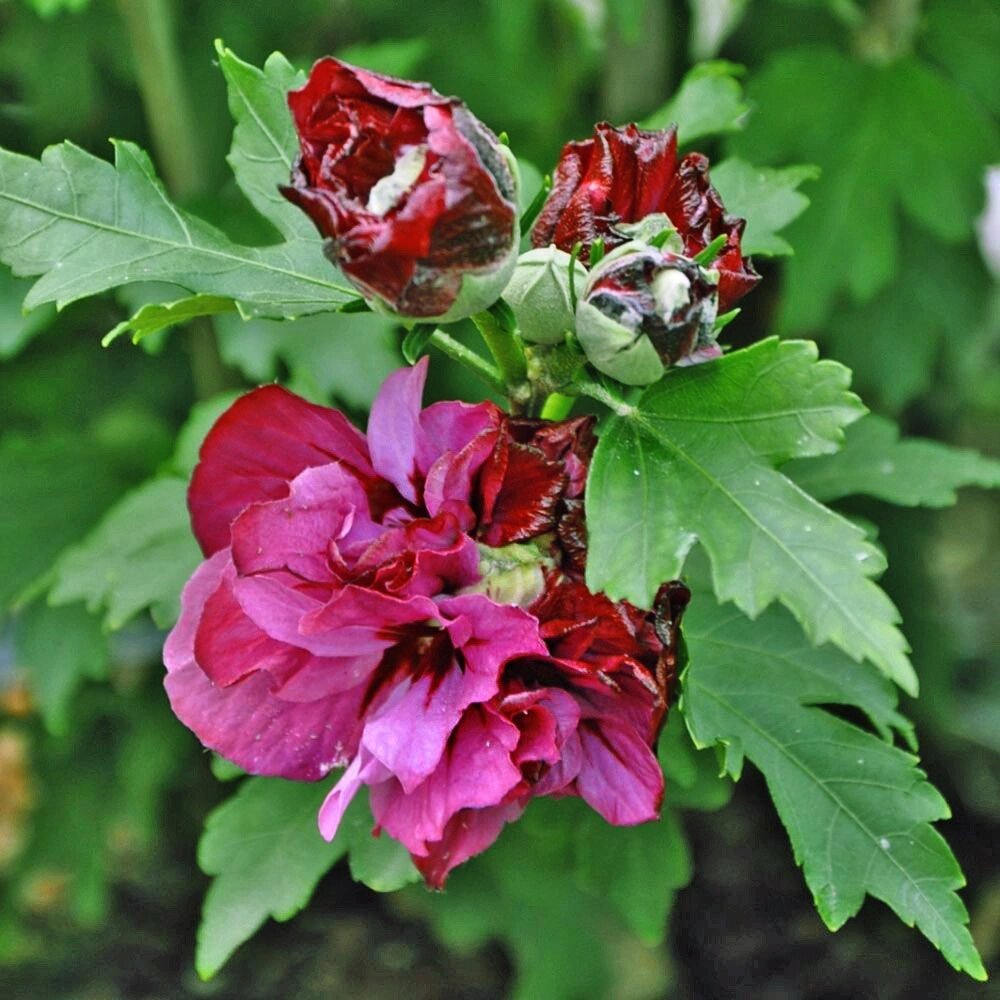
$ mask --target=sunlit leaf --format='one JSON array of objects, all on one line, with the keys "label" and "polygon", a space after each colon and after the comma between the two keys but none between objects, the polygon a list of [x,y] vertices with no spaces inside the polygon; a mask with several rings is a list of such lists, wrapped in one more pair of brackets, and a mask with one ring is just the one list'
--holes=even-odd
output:
[{"label": "sunlit leaf", "polygon": [[659,584],[679,576],[689,549],[698,540],[711,558],[715,593],[754,617],[776,599],[791,610],[814,642],[832,641],[858,659],[867,658],[912,693],[917,686],[893,603],[870,578],[885,568],[882,554],[865,540],[863,532],[810,497],[774,468],[791,457],[830,454],[842,441],[842,428],[865,412],[857,398],[847,391],[849,371],[832,361],[817,361],[813,343],[769,339],[712,363],[674,371],[643,394],[635,406],[619,405],[602,430],[587,485],[587,517],[590,540],[587,573],[589,587],[649,608]]}]

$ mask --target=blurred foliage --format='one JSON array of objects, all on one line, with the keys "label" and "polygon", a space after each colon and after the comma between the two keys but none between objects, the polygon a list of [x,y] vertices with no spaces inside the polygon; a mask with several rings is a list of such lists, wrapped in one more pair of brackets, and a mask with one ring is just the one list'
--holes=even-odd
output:
[{"label": "blurred foliage", "polygon": [[[599,119],[681,120],[681,137],[722,161],[718,182],[736,209],[742,192],[769,185],[771,215],[754,220],[759,252],[798,253],[764,269],[767,280],[745,307],[744,331],[815,336],[824,352],[854,369],[854,385],[870,406],[919,436],[986,450],[1000,411],[1000,294],[974,240],[986,166],[998,158],[1000,10],[991,0],[853,3],[848,0],[504,0],[431,0],[405,9],[389,0],[288,0],[283,4],[149,0],[172,28],[198,141],[189,189],[171,194],[241,244],[258,247],[274,237],[255,212],[252,182],[238,186],[225,164],[233,129],[213,42],[218,37],[255,67],[277,48],[297,67],[329,51],[374,69],[428,79],[444,92],[460,94],[493,129],[506,131],[528,169],[550,170],[564,141],[586,136]],[[102,351],[100,337],[146,304],[183,298],[142,291],[20,314],[28,284],[0,269],[0,875],[0,956],[13,990],[34,990],[17,968],[84,927],[115,923],[116,893],[135,881],[153,898],[168,856],[183,853],[182,880],[199,887],[190,833],[222,795],[192,739],[172,719],[157,681],[160,632],[175,612],[178,585],[197,556],[183,523],[182,483],[210,421],[241,386],[277,377],[306,396],[364,414],[380,378],[398,362],[399,331],[378,316],[351,317],[350,334],[319,338],[345,318],[322,316],[283,325],[226,315],[150,335],[140,351],[122,339]],[[596,994],[658,997],[674,977],[662,940],[674,894],[691,876],[682,810],[722,807],[731,785],[717,777],[712,751],[695,751],[674,715],[661,752],[668,777],[668,820],[633,837],[598,823],[576,802],[539,802],[486,856],[457,871],[443,898],[408,889],[394,911],[427,920],[448,946],[467,950],[499,938],[510,951],[522,997]],[[985,495],[971,494],[941,513],[892,509],[877,499],[837,498],[843,512],[876,522],[890,562],[885,585],[902,612],[924,694],[907,708],[920,724],[926,769],[957,805],[956,852],[975,859],[975,841],[995,839],[1000,821],[1000,695],[996,585],[1000,519]],[[65,137],[105,159],[109,134],[150,148],[163,177],[176,175],[172,148],[156,140],[155,95],[136,79],[142,48],[122,10],[148,0],[8,0],[0,4],[0,145],[33,155]],[[953,474],[933,445],[901,444],[898,462],[910,471],[884,482],[865,465],[863,427],[892,441],[894,427],[869,417],[841,455],[785,471],[823,477],[822,461],[851,463],[849,474],[881,484],[862,491],[893,502],[950,503],[953,484],[995,476],[991,466]],[[970,868],[972,927],[988,965],[1000,952],[999,889],[985,866]],[[258,793],[250,780],[213,817],[202,850],[205,870],[242,862],[221,839],[227,815]],[[742,842],[738,858],[726,857],[734,892],[766,896]],[[438,365],[432,388],[438,396],[473,392],[463,373]],[[192,912],[179,922],[173,975],[193,957]],[[376,884],[394,859],[361,862],[354,877]],[[698,831],[726,850],[727,826],[697,823]],[[173,981],[144,993],[123,988],[110,996],[174,995]],[[737,950],[746,942],[712,940],[712,949]],[[297,889],[304,902],[321,869]],[[710,62],[678,87],[695,60]],[[297,907],[265,900],[284,916]],[[166,897],[194,907],[190,893]],[[189,982],[176,995],[203,995]],[[89,943],[74,960],[86,969]]]}]

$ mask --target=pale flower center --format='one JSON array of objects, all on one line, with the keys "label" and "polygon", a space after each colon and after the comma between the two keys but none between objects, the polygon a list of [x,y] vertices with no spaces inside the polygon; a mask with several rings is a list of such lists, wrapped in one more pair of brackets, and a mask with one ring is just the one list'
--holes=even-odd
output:
[{"label": "pale flower center", "polygon": [[499,548],[478,544],[480,555],[479,565],[480,581],[474,585],[464,589],[462,593],[482,593],[498,604],[528,607],[541,596],[545,585],[544,569],[554,567],[554,561],[547,553],[552,536],[544,535],[532,542],[524,543],[513,543]]},{"label": "pale flower center", "polygon": [[411,189],[423,170],[427,157],[427,147],[423,145],[408,147],[397,160],[392,173],[382,178],[373,185],[368,195],[367,210],[382,217],[397,205],[406,193]]},{"label": "pale flower center", "polygon": [[656,274],[651,283],[651,290],[657,305],[657,311],[664,316],[669,316],[680,308],[689,304],[691,283],[687,277],[677,269],[665,269]]}]

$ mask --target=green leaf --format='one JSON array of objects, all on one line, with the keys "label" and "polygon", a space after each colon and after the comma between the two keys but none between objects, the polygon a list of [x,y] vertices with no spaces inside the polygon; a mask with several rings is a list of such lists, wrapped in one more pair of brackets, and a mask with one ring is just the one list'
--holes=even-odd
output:
[{"label": "green leaf", "polygon": [[730,133],[742,129],[751,106],[744,101],[742,87],[736,78],[744,72],[741,66],[722,60],[715,60],[696,65],[686,74],[673,98],[664,106],[650,115],[643,123],[643,127],[652,129],[663,128],[672,123],[677,123],[679,141],[686,145],[704,137]]},{"label": "green leaf", "polygon": [[902,240],[907,249],[906,267],[870,301],[859,305],[844,304],[829,317],[823,335],[824,348],[853,369],[855,385],[866,399],[874,397],[886,408],[897,411],[918,396],[933,390],[941,378],[941,361],[952,359],[962,367],[971,362],[975,385],[981,389],[988,383],[990,346],[984,343],[982,360],[977,364],[976,329],[985,325],[992,282],[978,256],[967,246],[948,246],[917,226],[902,226]]},{"label": "green leaf", "polygon": [[[593,895],[614,905],[632,931],[648,946],[662,944],[666,934],[668,917],[676,890],[686,885],[693,874],[692,858],[677,816],[673,811],[665,809],[661,820],[630,827],[614,827],[592,810],[582,805],[574,810],[580,815],[574,826],[576,838],[576,877],[579,885]],[[576,803],[560,803],[560,809],[570,810]]]},{"label": "green leaf", "polygon": [[67,434],[27,436],[9,434],[0,439],[0,610],[35,593],[62,550],[85,534],[121,492],[124,484],[110,467],[106,456],[89,436]]},{"label": "green leaf", "polygon": [[[511,951],[518,972],[510,994],[517,1000],[538,998],[608,996],[611,982],[626,996],[628,986],[650,977],[634,995],[663,996],[666,985],[662,968],[650,960],[663,949],[641,945],[623,926],[617,900],[608,907],[605,892],[619,876],[623,882],[617,895],[625,896],[625,886],[644,886],[640,899],[623,899],[627,912],[641,926],[662,932],[660,918],[687,870],[681,855],[673,855],[672,830],[661,822],[628,829],[610,827],[578,799],[533,800],[523,818],[504,829],[498,841],[486,852],[453,871],[444,893],[434,895],[415,889],[408,902],[427,914],[436,932],[449,947],[461,949],[499,937]],[[600,846],[590,851],[583,842],[592,834],[613,851],[629,843],[622,854],[598,856]],[[653,849],[651,858],[643,858],[642,847]]]},{"label": "green leaf", "polygon": [[901,506],[945,507],[957,502],[956,489],[971,485],[989,488],[1000,486],[1000,461],[985,457],[973,450],[956,448],[933,441],[914,438],[899,440],[899,427],[887,419],[871,413],[848,430],[844,449],[837,454],[789,463],[783,471],[817,499],[827,502],[853,495],[867,495]]},{"label": "green leaf", "polygon": [[810,165],[800,165],[777,169],[754,166],[734,157],[726,160],[713,168],[711,174],[712,183],[720,193],[729,213],[747,219],[747,226],[740,243],[744,253],[775,256],[793,254],[793,247],[777,233],[805,211],[810,200],[796,189],[805,181],[817,179],[820,169]]},{"label": "green leaf", "polygon": [[227,158],[238,185],[260,214],[271,222],[285,238],[316,238],[315,227],[306,214],[287,201],[279,192],[278,184],[288,184],[298,144],[293,122],[287,103],[287,92],[304,84],[305,75],[291,66],[281,53],[274,53],[267,59],[262,70],[241,60],[218,40],[216,46],[220,67],[226,79],[230,112],[236,124],[230,153]]},{"label": "green leaf", "polygon": [[16,621],[15,636],[16,664],[24,671],[47,728],[54,736],[64,736],[68,730],[70,704],[78,687],[86,679],[102,679],[106,673],[108,658],[107,640],[101,629],[99,621],[79,604],[61,608],[50,607],[40,602],[35,602],[21,612]]},{"label": "green leaf", "polygon": [[817,328],[831,312],[839,292],[846,291],[857,301],[869,301],[900,269],[898,223],[901,211],[942,240],[956,243],[969,237],[983,198],[982,171],[997,153],[996,129],[964,92],[931,68],[909,56],[883,66],[862,65],[832,49],[809,46],[779,52],[747,86],[757,109],[753,128],[730,140],[734,151],[753,162],[780,163],[795,160],[818,164],[823,174],[810,189],[811,207],[787,232],[788,240],[801,251],[787,263],[780,318],[782,331],[795,332]]},{"label": "green leaf", "polygon": [[5,268],[0,268],[0,360],[6,360],[15,356],[37,335],[43,332],[51,323],[55,315],[55,310],[51,307],[39,309],[26,316],[21,312],[21,303],[30,287],[30,283],[13,277]]},{"label": "green leaf", "polygon": [[944,67],[994,115],[1000,115],[1000,89],[997,85],[997,54],[1000,50],[1000,9],[993,0],[931,0],[923,14],[924,33],[920,41],[920,48]]},{"label": "green leaf", "polygon": [[224,360],[254,382],[268,381],[281,376],[286,366],[291,376],[290,383],[294,390],[320,403],[328,403],[331,396],[350,407],[367,411],[385,378],[401,364],[395,323],[391,318],[367,311],[363,313],[328,314],[300,319],[292,323],[260,320],[243,321],[234,316],[222,317],[217,324],[220,352]]},{"label": "green leaf", "polygon": [[40,161],[0,149],[0,258],[20,276],[40,276],[25,300],[26,309],[54,301],[59,307],[117,286],[139,281],[167,281],[194,293],[232,298],[242,313],[283,318],[336,309],[357,297],[323,255],[320,239],[296,239],[271,247],[246,247],[235,244],[219,230],[177,208],[170,201],[147,155],[132,143],[116,141],[114,166],[67,142],[47,149]]},{"label": "green leaf", "polygon": [[711,559],[715,594],[754,617],[775,599],[790,609],[816,644],[832,640],[856,659],[868,658],[912,694],[918,685],[897,627],[898,613],[884,592],[868,578],[885,569],[884,558],[857,527],[815,501],[774,468],[788,459],[833,452],[842,439],[842,429],[865,411],[848,389],[849,371],[832,361],[817,361],[815,344],[771,338],[709,364],[674,371],[643,393],[636,406],[619,405],[603,428],[591,467],[586,494],[589,546],[587,586],[648,608],[660,583],[679,576],[689,549],[699,540]]},{"label": "green leaf", "polygon": [[680,710],[672,708],[666,725],[657,745],[657,753],[666,781],[665,802],[671,809],[709,811],[721,809],[732,798],[733,782],[720,773],[716,754],[694,746]]},{"label": "green leaf", "polygon": [[342,821],[342,828],[338,832],[338,839],[343,838],[349,843],[349,870],[353,879],[364,884],[376,892],[393,892],[420,880],[420,876],[412,861],[406,848],[383,832],[378,836],[373,836],[372,831],[375,825],[368,803],[367,795],[358,795],[351,803]]},{"label": "green leaf", "polygon": [[965,884],[962,874],[945,841],[930,824],[950,815],[947,804],[916,766],[915,757],[821,709],[825,703],[860,707],[887,738],[889,727],[900,727],[891,689],[872,672],[831,649],[804,647],[788,617],[775,609],[754,624],[735,611],[714,606],[708,593],[694,599],[684,624],[691,660],[683,679],[683,709],[696,744],[719,744],[725,749],[727,770],[738,777],[744,755],[762,771],[822,919],[834,931],[859,910],[867,893],[884,901],[910,926],[916,924],[955,967],[980,980],[987,977],[966,926],[968,915],[954,890]]},{"label": "green leaf", "polygon": [[200,317],[236,311],[236,303],[230,298],[200,294],[163,304],[152,303],[144,305],[128,319],[116,325],[102,339],[102,346],[107,346],[120,336],[130,334],[133,343],[139,343],[144,337]]},{"label": "green leaf", "polygon": [[298,783],[280,779],[252,778],[242,783],[235,795],[209,815],[198,849],[198,864],[207,875],[215,876],[204,900],[201,923],[197,935],[196,968],[203,980],[214,976],[240,944],[253,935],[269,917],[286,922],[306,905],[320,879],[347,850],[347,838],[336,837],[332,843],[325,842],[318,832],[316,816],[329,788],[327,783]]},{"label": "green leaf", "polygon": [[148,606],[156,623],[165,629],[175,621],[179,613],[179,594],[187,579],[197,566],[201,556],[190,530],[186,502],[187,482],[175,476],[151,480],[128,494],[108,512],[101,522],[83,542],[65,553],[55,568],[55,580],[49,600],[56,605],[83,600],[91,612],[104,611],[104,625],[111,630],[117,630]]}]

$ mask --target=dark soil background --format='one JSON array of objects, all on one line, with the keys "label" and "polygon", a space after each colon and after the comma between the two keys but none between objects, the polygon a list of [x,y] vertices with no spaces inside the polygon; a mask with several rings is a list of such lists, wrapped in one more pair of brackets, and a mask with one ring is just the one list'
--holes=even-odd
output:
[{"label": "dark soil background", "polygon": [[[498,944],[463,955],[444,950],[422,923],[401,918],[391,897],[379,896],[352,882],[344,865],[338,865],[322,882],[310,907],[287,924],[270,923],[234,956],[213,982],[201,983],[193,969],[194,936],[204,881],[188,854],[197,830],[174,827],[165,860],[155,868],[133,872],[115,886],[113,915],[106,929],[91,934],[48,926],[48,952],[30,965],[0,971],[0,998],[21,1000],[326,1000],[330,998],[492,1000],[508,996],[513,979],[512,964]],[[687,815],[686,824],[696,860],[695,880],[677,897],[668,944],[675,984],[665,995],[683,1000],[901,1000],[912,997],[946,1000],[990,1000],[1000,996],[1000,983],[977,984],[951,971],[935,949],[878,902],[870,899],[859,915],[834,936],[820,922],[760,777],[748,771],[729,806],[718,813]],[[994,856],[1000,828],[958,811],[945,830],[975,890],[964,894],[988,967],[995,964],[1000,943],[1000,881]],[[610,996],[639,998],[625,983]],[[959,799],[940,781],[953,804]]]}]

